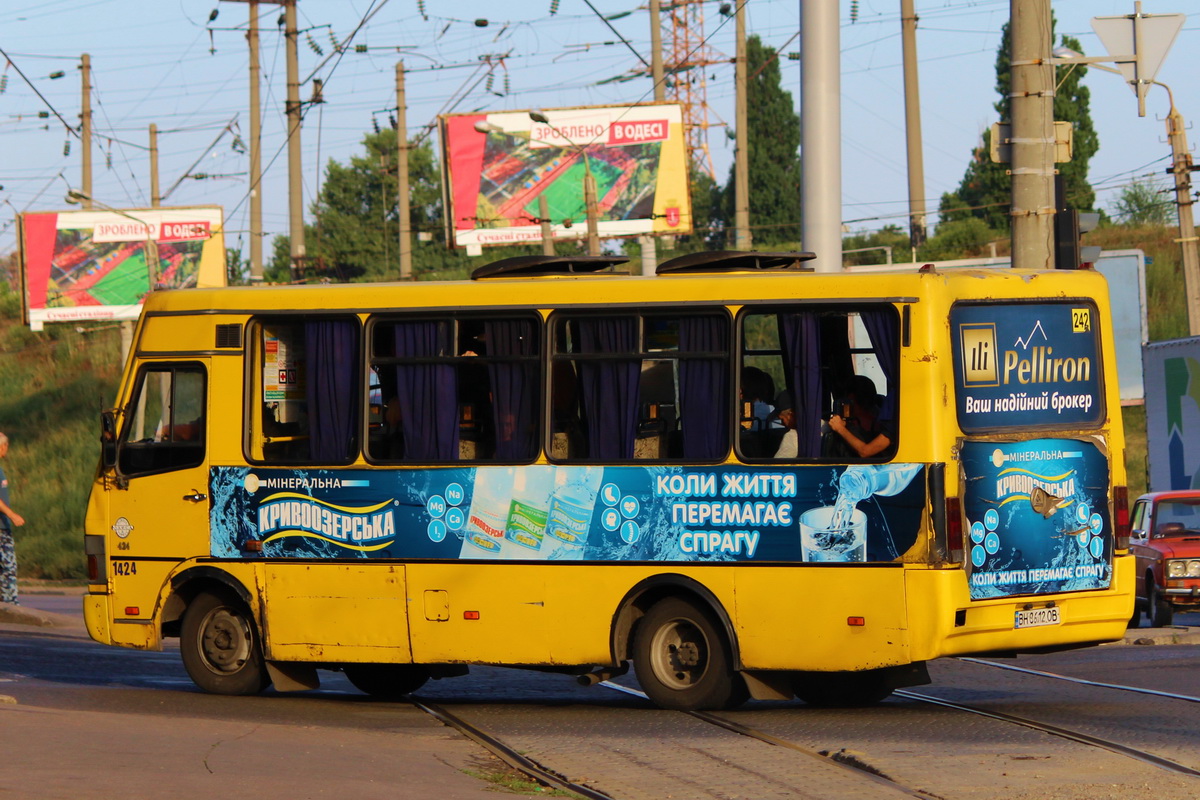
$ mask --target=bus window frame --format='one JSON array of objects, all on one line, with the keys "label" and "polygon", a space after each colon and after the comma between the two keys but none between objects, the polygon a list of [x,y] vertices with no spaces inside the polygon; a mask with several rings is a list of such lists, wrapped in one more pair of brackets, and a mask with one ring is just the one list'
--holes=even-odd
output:
[{"label": "bus window frame", "polygon": [[[364,361],[363,378],[364,387],[360,449],[364,460],[369,464],[389,467],[450,466],[527,465],[537,463],[542,454],[544,408],[547,404],[546,323],[543,315],[532,307],[502,307],[498,309],[474,309],[434,311],[430,309],[372,313],[365,322],[362,352]],[[494,458],[482,458],[446,460],[414,460],[381,458],[372,454],[369,435],[370,372],[378,367],[406,363],[449,364],[456,367],[468,364],[485,366],[490,363],[509,363],[526,360],[536,365],[538,394],[533,423],[539,426],[535,440],[538,444],[528,459],[517,461],[498,460]],[[395,356],[377,357],[374,352],[376,329],[380,326],[400,322],[449,321],[453,327],[452,332],[456,351],[460,342],[461,321],[528,320],[535,325],[538,353],[534,356],[489,356],[478,353],[469,356],[463,353],[441,356],[416,358]],[[381,399],[386,407],[386,391],[382,391],[381,375]],[[457,399],[461,401],[462,395],[460,391]]]},{"label": "bus window frame", "polygon": [[[190,359],[175,361],[147,361],[139,364],[133,386],[134,390],[127,405],[122,410],[122,425],[116,449],[114,469],[117,476],[125,480],[197,468],[203,465],[207,458],[208,429],[209,371],[205,362]],[[170,401],[171,417],[168,429],[172,431],[171,438],[159,441],[133,442],[129,440],[139,408],[146,390],[148,374],[154,372],[170,373],[171,378],[171,390]],[[198,436],[195,444],[174,439],[177,382],[176,375],[180,372],[199,374],[201,379],[201,414],[198,420]],[[122,467],[123,454],[132,450],[148,450],[171,447],[183,451],[197,450],[200,458],[193,463],[173,465],[148,470],[128,471]]]},{"label": "bus window frame", "polygon": [[[857,299],[846,301],[807,298],[800,301],[776,301],[747,304],[740,307],[735,320],[736,348],[735,356],[736,387],[741,398],[741,372],[746,354],[762,355],[775,354],[782,360],[782,344],[777,351],[747,350],[744,333],[746,317],[777,315],[785,310],[827,312],[845,315],[857,314],[860,319],[864,311],[886,309],[892,314],[896,336],[896,373],[894,381],[884,388],[895,397],[896,419],[892,420],[894,439],[881,455],[864,458],[842,458],[835,456],[822,456],[803,458],[776,458],[772,456],[755,457],[743,454],[740,435],[734,443],[734,453],[739,462],[757,466],[796,464],[888,463],[896,459],[902,437],[900,404],[903,370],[902,353],[908,342],[906,316],[899,306],[908,307],[897,298]],[[852,362],[857,354],[870,354],[879,360],[878,351],[873,342],[872,348],[850,347],[848,353]],[[740,407],[735,407],[735,432],[741,420]],[[777,395],[787,388],[775,386]],[[826,393],[832,403],[832,391],[827,389]],[[828,419],[828,415],[822,414],[823,425]]]},{"label": "bus window frame", "polygon": [[[734,327],[736,316],[727,303],[690,302],[678,304],[657,304],[641,306],[615,306],[606,308],[584,307],[561,307],[550,312],[544,324],[546,345],[544,352],[546,363],[544,426],[542,446],[549,463],[567,465],[609,465],[718,464],[727,463],[731,454],[736,408],[732,395],[737,386],[737,377],[734,373],[736,356]],[[597,361],[637,359],[641,364],[650,361],[671,361],[710,359],[721,354],[705,351],[683,354],[677,347],[672,350],[648,350],[646,340],[646,319],[679,319],[690,316],[719,316],[726,323],[728,336],[725,360],[730,373],[724,412],[729,418],[725,448],[722,455],[708,460],[687,460],[681,456],[657,458],[605,459],[586,457],[556,457],[552,455],[553,419],[553,368],[558,361],[570,363],[580,359]],[[574,318],[632,317],[638,320],[638,352],[628,354],[584,354],[568,351],[558,352],[559,327]]]},{"label": "bus window frame", "polygon": [[[352,322],[356,325],[357,345],[357,360],[362,374],[364,326],[359,316],[353,312],[343,311],[307,313],[296,311],[276,311],[254,314],[245,322],[244,391],[243,399],[245,419],[242,440],[243,456],[247,464],[264,467],[327,466],[348,466],[358,461],[363,450],[359,424],[352,427],[356,440],[346,459],[336,462],[318,462],[310,457],[301,459],[273,459],[255,455],[255,444],[261,450],[264,446],[263,420],[261,396],[264,388],[263,371],[265,364],[262,333],[264,324],[285,324],[302,326],[308,321],[333,321]],[[365,406],[357,396],[366,388],[366,377],[361,375],[353,389],[356,393],[352,407],[360,410]]]}]

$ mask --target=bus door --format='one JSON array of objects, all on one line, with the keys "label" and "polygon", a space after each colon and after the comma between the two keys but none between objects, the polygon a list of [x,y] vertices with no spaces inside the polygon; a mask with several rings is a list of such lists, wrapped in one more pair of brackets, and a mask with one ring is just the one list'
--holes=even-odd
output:
[{"label": "bus door", "polygon": [[151,620],[164,579],[183,556],[209,554],[208,518],[207,409],[206,395],[208,366],[206,358],[181,361],[144,362],[138,368],[135,389],[125,409],[117,446],[117,480],[108,482],[109,584],[114,621],[136,623]]},{"label": "bus door", "polygon": [[[1104,389],[1106,373],[1101,347],[1098,309],[1090,301],[1024,301],[958,304],[951,310],[958,421],[964,436],[959,448],[967,540],[965,544],[972,600],[1042,595],[1109,588],[1113,580],[1114,530],[1110,509],[1113,480],[1109,458],[1114,449],[1103,427],[1106,417]],[[1015,613],[1014,628],[1070,623],[1059,604],[1030,602]]]}]

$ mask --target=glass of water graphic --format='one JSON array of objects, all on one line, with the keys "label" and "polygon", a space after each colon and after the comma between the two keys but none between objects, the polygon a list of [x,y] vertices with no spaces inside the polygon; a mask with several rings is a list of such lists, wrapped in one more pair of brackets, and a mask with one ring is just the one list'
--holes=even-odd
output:
[{"label": "glass of water graphic", "polygon": [[866,514],[855,507],[848,515],[840,514],[841,519],[835,519],[836,507],[828,506],[811,509],[802,514],[799,521],[801,534],[802,556],[804,562],[862,562],[866,560]]}]

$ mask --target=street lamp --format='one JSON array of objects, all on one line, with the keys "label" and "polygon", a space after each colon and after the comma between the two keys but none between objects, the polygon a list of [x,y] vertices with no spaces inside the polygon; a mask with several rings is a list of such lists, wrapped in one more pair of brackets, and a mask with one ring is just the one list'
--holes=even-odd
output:
[{"label": "street lamp", "polygon": [[[584,187],[584,195],[587,229],[588,254],[597,256],[601,254],[598,230],[598,216],[595,181],[590,168],[590,161],[585,147],[580,146],[570,139],[551,123],[545,115],[536,111],[532,111],[528,114],[533,121],[547,125],[566,141],[573,150],[582,156],[585,168]],[[515,131],[507,131],[497,125],[482,120],[474,124],[474,129],[481,133],[503,133],[517,136],[552,146],[554,143],[535,137],[527,133]]]},{"label": "street lamp", "polygon": [[[1184,119],[1174,104],[1173,93],[1168,85],[1151,79],[1148,83],[1160,86],[1168,93],[1169,111],[1166,121],[1168,140],[1172,148],[1172,166],[1165,171],[1174,176],[1179,234],[1182,256],[1189,321],[1189,331],[1192,336],[1200,335],[1200,252],[1195,232],[1192,208],[1190,172],[1192,168],[1192,161],[1187,143]],[[1070,48],[1060,47],[1053,51],[1053,57],[1063,63],[1078,64],[1085,57]],[[1120,70],[1089,61],[1086,65],[1108,72],[1123,75]]]},{"label": "street lamp", "polygon": [[84,192],[70,188],[65,197],[66,202],[73,204],[94,204],[109,212],[124,217],[141,225],[146,235],[146,256],[149,286],[149,290],[153,291],[157,286],[161,264],[156,242],[153,236],[152,226],[144,220],[110,206],[93,198]]}]

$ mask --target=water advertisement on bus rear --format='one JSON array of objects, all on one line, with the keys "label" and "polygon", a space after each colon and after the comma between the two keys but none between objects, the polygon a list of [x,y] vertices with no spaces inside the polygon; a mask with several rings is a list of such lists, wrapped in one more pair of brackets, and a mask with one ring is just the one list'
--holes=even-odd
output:
[{"label": "water advertisement on bus rear", "polygon": [[321,558],[571,560],[606,562],[890,562],[899,560],[917,541],[928,502],[924,464],[876,464],[787,468],[643,466],[491,466],[418,469],[299,469],[219,467],[211,468],[211,554],[223,558]]},{"label": "water advertisement on bus rear", "polygon": [[1112,578],[1112,529],[1108,506],[1109,466],[1104,452],[1093,442],[1076,439],[1045,438],[1012,443],[970,441],[963,443],[960,453],[965,488],[963,500],[972,599],[1109,588]]},{"label": "water advertisement on bus rear", "polygon": [[1074,428],[1098,425],[1105,419],[1096,309],[1084,302],[955,305],[950,314],[952,332],[958,422],[965,432],[1036,427]]}]

